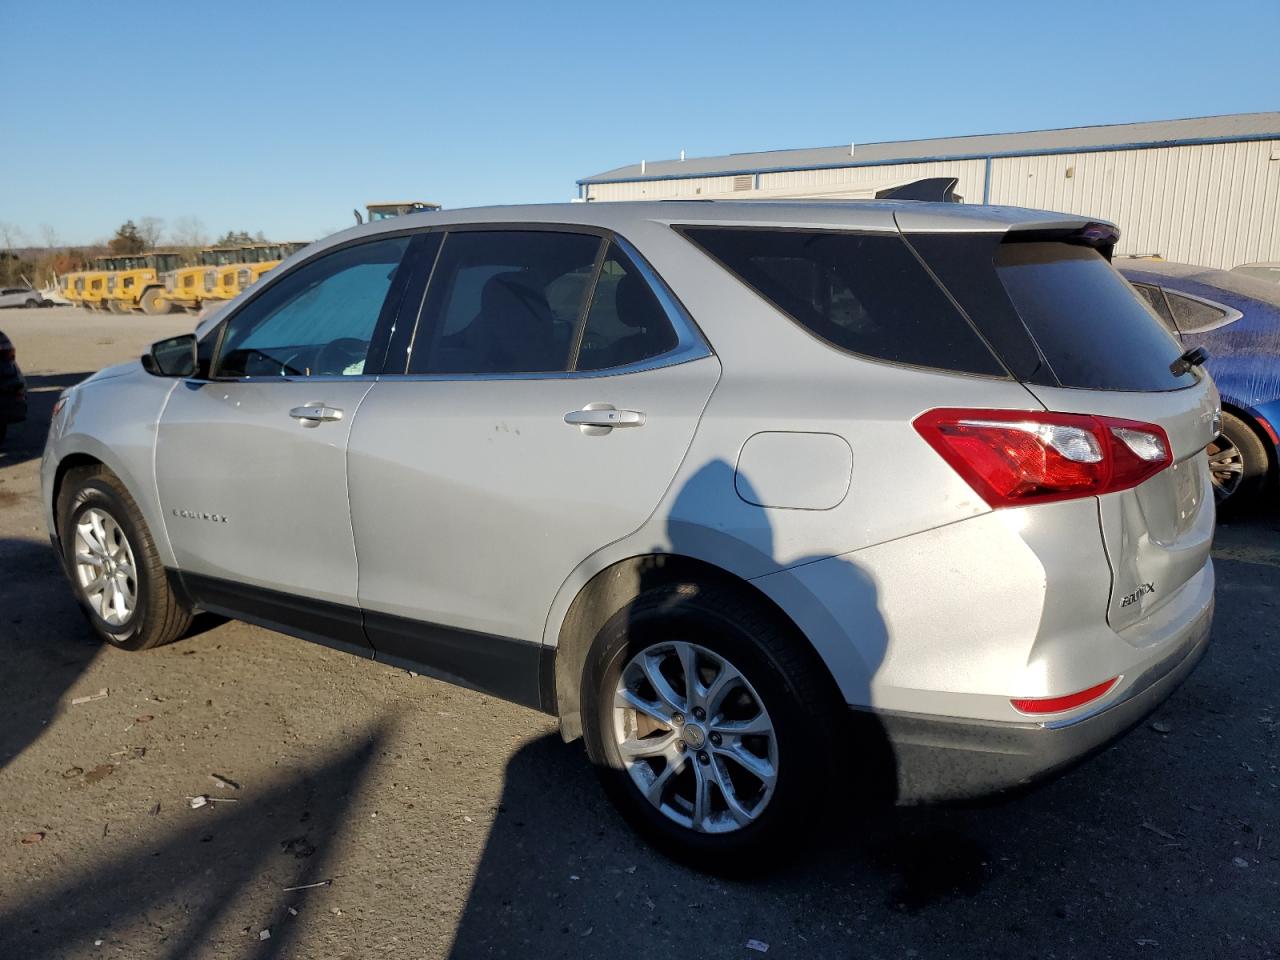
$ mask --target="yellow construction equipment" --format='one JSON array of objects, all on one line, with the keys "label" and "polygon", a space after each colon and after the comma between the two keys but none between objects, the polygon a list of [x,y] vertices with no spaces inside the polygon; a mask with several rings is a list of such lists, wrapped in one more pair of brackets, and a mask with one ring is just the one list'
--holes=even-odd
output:
[{"label": "yellow construction equipment", "polygon": [[238,248],[207,248],[199,251],[196,264],[178,268],[164,276],[164,299],[191,312],[198,312],[204,302],[218,298],[212,292],[217,280],[216,269],[234,262]]},{"label": "yellow construction equipment", "polygon": [[[396,202],[372,203],[366,204],[366,209],[368,222],[372,222],[420,212],[437,211],[441,209],[441,204],[419,201],[398,201]],[[359,217],[357,212],[357,220],[359,223]]]},{"label": "yellow construction equipment", "polygon": [[157,251],[123,258],[123,265],[108,279],[109,308],[115,312],[130,312],[138,308],[149,315],[169,313],[173,305],[163,297],[164,288],[162,276],[181,266],[181,255],[176,252]]},{"label": "yellow construction equipment", "polygon": [[247,255],[246,248],[240,247],[213,248],[215,265],[204,272],[203,283],[206,299],[231,300],[238,292],[238,272],[241,264],[245,263]]},{"label": "yellow construction equipment", "polygon": [[59,278],[59,288],[63,297],[73,306],[81,306],[83,296],[85,271],[72,271],[62,274]]},{"label": "yellow construction equipment", "polygon": [[246,289],[290,255],[305,246],[305,243],[292,242],[283,244],[265,243],[255,243],[245,248],[245,262],[237,269],[234,296]]},{"label": "yellow construction equipment", "polygon": [[81,303],[85,308],[93,310],[106,310],[109,278],[122,258],[111,256],[101,256],[94,259],[85,274]]}]

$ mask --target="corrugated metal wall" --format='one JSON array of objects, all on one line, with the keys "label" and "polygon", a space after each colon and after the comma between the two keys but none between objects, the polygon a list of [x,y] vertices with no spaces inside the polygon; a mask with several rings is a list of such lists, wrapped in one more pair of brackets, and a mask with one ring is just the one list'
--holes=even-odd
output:
[{"label": "corrugated metal wall", "polygon": [[716,176],[652,181],[636,181],[589,185],[587,198],[591,200],[614,201],[680,199],[726,195],[732,194],[734,177],[730,176]]},{"label": "corrugated metal wall", "polygon": [[1122,233],[1117,253],[1159,254],[1170,260],[1223,268],[1250,261],[1280,259],[1280,141],[1262,141],[1107,152],[995,159],[992,163],[990,202],[1078,213],[1119,223]]},{"label": "corrugated metal wall", "polygon": [[981,202],[985,173],[985,160],[967,160],[763,173],[746,177],[754,185],[750,191],[735,189],[735,180],[742,179],[734,176],[698,177],[649,181],[633,181],[587,185],[587,198],[594,201],[615,201],[650,199],[802,198],[871,198],[877,190],[926,177],[954,176],[959,178],[958,192],[969,202]]},{"label": "corrugated metal wall", "polygon": [[820,170],[803,170],[760,174],[760,192],[775,196],[824,196],[837,197],[843,194],[873,196],[876,190],[914,180],[932,177],[959,177],[957,192],[969,202],[982,202],[985,165],[983,160],[966,160],[856,167]]},{"label": "corrugated metal wall", "polygon": [[[1115,221],[1123,231],[1118,253],[1159,254],[1171,260],[1224,268],[1259,260],[1280,260],[1280,141],[1259,141],[992,159],[989,202],[1069,212]],[[757,176],[751,191],[734,191],[734,176],[587,185],[587,196],[593,200],[753,197],[869,197],[878,189],[925,177],[958,176],[958,191],[967,202],[982,202],[987,163],[982,159],[764,173]]]}]

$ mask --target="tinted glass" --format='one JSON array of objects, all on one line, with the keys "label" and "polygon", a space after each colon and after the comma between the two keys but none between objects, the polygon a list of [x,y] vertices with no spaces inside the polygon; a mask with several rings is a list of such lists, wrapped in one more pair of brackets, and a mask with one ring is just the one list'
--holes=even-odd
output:
[{"label": "tinted glass", "polygon": [[218,377],[352,375],[362,374],[380,312],[409,239],[402,237],[351,247],[322,257],[292,271],[231,317],[224,338],[217,373]]},{"label": "tinted glass", "polygon": [[1133,283],[1134,288],[1147,303],[1170,332],[1176,333],[1176,327],[1162,291],[1157,287],[1141,283]]},{"label": "tinted glass", "polygon": [[1019,242],[1001,244],[996,254],[997,274],[1062,387],[1141,391],[1173,389],[1196,382],[1189,372],[1175,377],[1168,367],[1181,354],[1181,348],[1110,264],[1093,248],[1059,242]]},{"label": "tinted glass", "polygon": [[677,336],[666,313],[654,292],[635,266],[615,244],[610,244],[597,281],[591,305],[588,312],[575,370],[597,370],[640,362],[670,351],[677,345]]},{"label": "tinted glass", "polygon": [[465,231],[448,233],[435,267],[410,358],[409,372],[424,374],[486,374],[566,371],[602,239],[594,236],[550,231]]},{"label": "tinted glass", "polygon": [[686,228],[683,232],[749,286],[811,332],[836,348],[879,360],[970,373],[1004,376],[1006,371],[898,236],[748,228]]},{"label": "tinted glass", "polygon": [[1184,334],[1196,333],[1220,325],[1226,316],[1226,311],[1203,302],[1180,295],[1166,289],[1165,293],[1178,328]]}]

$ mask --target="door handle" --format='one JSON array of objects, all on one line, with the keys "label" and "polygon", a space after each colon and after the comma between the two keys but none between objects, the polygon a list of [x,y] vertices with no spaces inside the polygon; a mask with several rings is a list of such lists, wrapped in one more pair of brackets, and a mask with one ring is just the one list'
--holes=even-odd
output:
[{"label": "door handle", "polygon": [[563,420],[568,424],[578,426],[584,434],[591,435],[605,434],[616,428],[643,426],[646,421],[646,416],[643,412],[631,410],[619,410],[609,404],[601,403],[592,403],[582,409],[566,413]]},{"label": "door handle", "polygon": [[293,408],[288,412],[292,418],[302,421],[303,425],[309,427],[317,426],[321,421],[337,421],[343,419],[343,411],[338,408],[329,407],[322,404],[311,404]]}]

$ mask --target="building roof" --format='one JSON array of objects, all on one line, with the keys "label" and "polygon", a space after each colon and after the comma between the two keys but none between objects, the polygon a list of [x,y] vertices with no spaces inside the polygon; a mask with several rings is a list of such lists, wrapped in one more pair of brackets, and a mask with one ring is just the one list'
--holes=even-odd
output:
[{"label": "building roof", "polygon": [[581,184],[656,180],[930,161],[1111,150],[1280,138],[1280,111],[1196,118],[877,143],[855,144],[851,156],[850,145],[730,154],[722,156],[645,162],[620,167],[577,181]]}]

